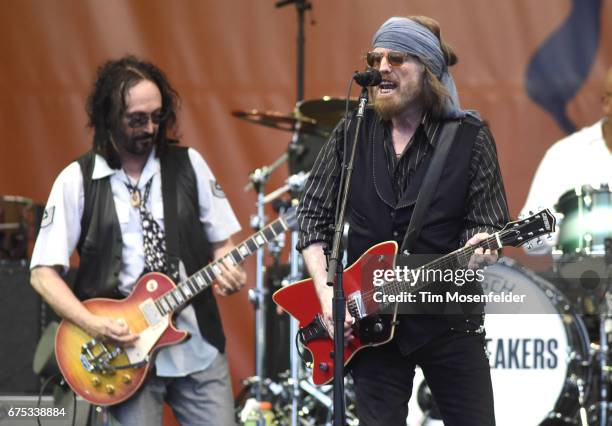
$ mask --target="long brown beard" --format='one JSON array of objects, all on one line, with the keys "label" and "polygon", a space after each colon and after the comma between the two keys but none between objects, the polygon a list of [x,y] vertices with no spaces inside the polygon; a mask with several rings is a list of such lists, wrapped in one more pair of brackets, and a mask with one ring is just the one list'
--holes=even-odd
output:
[{"label": "long brown beard", "polygon": [[375,95],[374,91],[378,89],[374,88],[371,93],[371,94],[374,99],[373,105],[374,109],[382,119],[387,121],[400,113],[409,105],[414,102],[420,102],[422,97],[422,88],[416,93],[412,92],[408,93],[404,91],[400,91],[398,96],[390,99],[386,98],[381,98]]},{"label": "long brown beard", "polygon": [[375,96],[374,105],[373,103],[374,109],[382,119],[387,121],[397,114],[402,110],[405,105],[401,102],[401,98],[399,99],[381,99]]}]

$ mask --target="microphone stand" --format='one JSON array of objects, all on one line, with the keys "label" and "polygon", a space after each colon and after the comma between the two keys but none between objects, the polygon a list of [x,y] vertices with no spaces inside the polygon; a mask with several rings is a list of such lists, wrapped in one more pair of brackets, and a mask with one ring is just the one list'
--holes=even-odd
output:
[{"label": "microphone stand", "polygon": [[341,243],[344,227],[346,207],[348,199],[357,144],[365,107],[368,101],[368,90],[365,86],[360,93],[355,132],[350,158],[346,168],[346,175],[339,199],[340,207],[334,228],[334,235],[331,253],[328,264],[327,284],[334,287],[333,296],[334,344],[333,355],[334,359],[333,396],[334,426],[341,426],[345,425],[344,378],[343,370],[344,360],[344,342],[345,300],[342,280],[343,268],[342,262],[338,261],[340,257]]}]

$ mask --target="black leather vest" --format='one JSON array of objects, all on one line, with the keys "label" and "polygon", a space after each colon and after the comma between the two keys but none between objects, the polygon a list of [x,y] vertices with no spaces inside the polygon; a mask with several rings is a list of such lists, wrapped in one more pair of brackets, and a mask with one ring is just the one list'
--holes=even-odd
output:
[{"label": "black leather vest", "polygon": [[[75,281],[74,292],[79,299],[83,300],[95,297],[105,297],[120,298],[118,277],[121,266],[122,242],[120,225],[117,217],[109,177],[91,180],[95,157],[92,151],[78,159],[83,175],[85,194],[85,204],[82,222],[82,233],[77,249],[80,256],[80,262]],[[196,180],[186,147],[170,146],[160,160],[162,171],[166,162],[176,162],[176,180],[173,185],[177,195],[179,246],[179,255],[189,275],[193,274],[212,260],[212,249],[200,223]],[[203,337],[220,351],[224,352],[225,340],[217,304],[210,288],[201,293],[192,300],[200,331]],[[162,175],[162,184],[167,184]]]},{"label": "black leather vest", "polygon": [[[422,160],[402,198],[396,202],[383,145],[384,125],[379,117],[370,106],[365,111],[356,153],[354,169],[347,209],[348,221],[350,225],[347,252],[350,265],[370,247],[383,241],[395,240],[400,247],[412,215],[420,188],[433,155],[433,151]],[[462,123],[451,147],[438,184],[424,218],[422,229],[410,253],[442,256],[458,248],[467,211],[467,199],[469,187],[469,168],[475,138],[461,136],[468,123]],[[408,353],[432,338],[459,324],[465,324],[465,318],[434,316],[421,316],[415,321],[415,316],[399,317],[398,342],[403,353]],[[354,135],[356,119],[352,119],[349,126],[347,150],[349,155]],[[477,120],[468,117],[469,125],[482,126]],[[473,127],[470,134],[476,134]]]}]

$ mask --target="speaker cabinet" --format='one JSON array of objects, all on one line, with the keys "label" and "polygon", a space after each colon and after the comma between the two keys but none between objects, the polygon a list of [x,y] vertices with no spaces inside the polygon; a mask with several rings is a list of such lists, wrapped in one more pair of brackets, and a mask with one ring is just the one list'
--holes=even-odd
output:
[{"label": "speaker cabinet", "polygon": [[36,346],[41,333],[42,321],[45,321],[41,300],[39,296],[29,283],[30,277],[28,265],[22,261],[8,262],[0,262],[0,336],[1,340],[0,361],[0,394],[20,394],[37,393],[40,389],[40,379],[32,372],[32,362]]}]

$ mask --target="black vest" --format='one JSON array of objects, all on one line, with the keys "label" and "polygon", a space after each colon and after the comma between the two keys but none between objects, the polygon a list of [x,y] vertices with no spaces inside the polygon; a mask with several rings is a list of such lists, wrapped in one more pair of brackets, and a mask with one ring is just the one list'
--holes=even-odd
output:
[{"label": "black vest", "polygon": [[[427,154],[418,166],[412,179],[402,198],[396,202],[383,145],[385,125],[370,106],[365,112],[355,157],[355,163],[347,209],[348,221],[350,225],[347,252],[350,265],[370,247],[383,241],[394,240],[401,245],[413,212],[418,194],[432,157],[433,151]],[[451,147],[438,184],[424,218],[422,229],[410,253],[418,254],[443,255],[459,248],[461,234],[464,229],[469,185],[469,169],[475,137],[462,137],[462,131],[474,136],[482,125],[478,120],[468,117],[460,125],[454,142]],[[398,332],[398,342],[403,353],[410,352],[451,327],[463,328],[466,323],[466,317],[419,316],[418,321],[414,316],[401,317]],[[348,130],[347,158],[349,154],[354,136],[356,119],[352,119]]]},{"label": "black vest", "polygon": [[[85,205],[81,224],[82,230],[77,249],[80,256],[80,262],[75,281],[74,292],[80,300],[96,297],[107,297],[118,298],[122,297],[118,290],[123,242],[119,222],[117,217],[109,177],[91,180],[95,157],[92,151],[77,159],[83,174],[85,197]],[[178,229],[179,237],[179,255],[189,275],[193,274],[212,260],[212,249],[200,223],[196,177],[185,147],[170,146],[160,160],[162,172],[168,162],[174,162],[176,173],[176,182],[167,182],[162,174],[162,186],[171,185],[175,190],[177,197]],[[224,353],[225,341],[218,308],[210,287],[192,300],[200,331],[203,337],[220,351]]]}]

